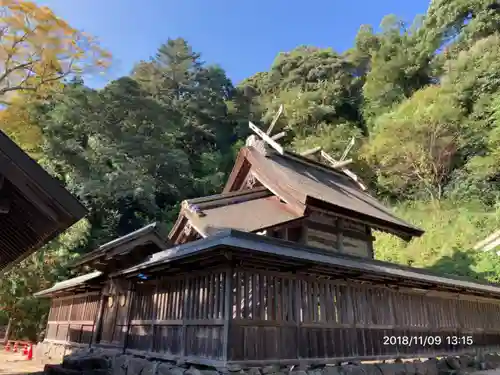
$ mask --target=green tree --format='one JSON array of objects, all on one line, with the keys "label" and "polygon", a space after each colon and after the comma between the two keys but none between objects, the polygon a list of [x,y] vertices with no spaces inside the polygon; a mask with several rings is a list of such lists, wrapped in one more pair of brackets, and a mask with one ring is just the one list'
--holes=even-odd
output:
[{"label": "green tree", "polygon": [[386,16],[382,22],[382,32],[377,36],[377,43],[371,42],[377,46],[368,50],[371,51],[370,69],[367,73],[363,91],[364,102],[363,111],[366,121],[373,125],[376,117],[390,110],[395,105],[407,98],[411,97],[414,92],[422,88],[431,82],[431,68],[430,64],[431,52],[423,50],[418,42],[416,26],[408,28],[404,22],[394,16]]},{"label": "green tree", "polygon": [[187,155],[178,145],[176,114],[148,96],[133,79],[125,77],[111,83],[100,91],[91,90],[77,82],[67,86],[63,93],[42,109],[41,121],[45,138],[44,150],[45,154],[44,165],[53,173],[65,181],[67,187],[89,207],[94,238],[101,242],[112,237],[125,234],[160,216],[161,211],[181,199],[189,183],[191,174]]},{"label": "green tree", "polygon": [[451,95],[447,95],[437,87],[429,87],[420,91],[392,111],[380,117],[377,121],[371,138],[364,151],[364,156],[375,169],[380,186],[392,195],[409,198],[414,197],[430,198],[437,201],[441,198],[451,170],[456,167],[455,163],[461,144],[460,132],[462,125],[463,116],[455,98]]},{"label": "green tree", "polygon": [[56,282],[66,279],[69,275],[67,264],[77,255],[73,252],[74,248],[85,245],[90,227],[86,220],[81,220],[51,243],[23,261],[4,275],[0,281],[0,305],[4,313],[4,318],[10,320],[11,337],[36,341],[39,334],[44,328],[49,308],[49,300],[36,298],[32,295],[39,291],[50,287]]},{"label": "green tree", "polygon": [[[183,38],[169,39],[160,47],[155,57],[148,62],[140,62],[134,70],[133,76],[145,89],[155,99],[171,110],[176,114],[179,134],[178,146],[187,152],[195,181],[195,192],[214,192],[220,185],[229,168],[232,157],[231,146],[236,139],[238,121],[229,113],[230,105],[236,94],[231,82],[220,67],[214,66],[206,66],[200,59],[200,55],[192,50],[191,46]],[[228,159],[225,155],[231,155]]]}]

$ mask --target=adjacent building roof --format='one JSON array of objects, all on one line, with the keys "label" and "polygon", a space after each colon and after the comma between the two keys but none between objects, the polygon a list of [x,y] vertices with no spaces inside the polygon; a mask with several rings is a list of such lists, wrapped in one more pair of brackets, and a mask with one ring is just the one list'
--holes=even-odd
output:
[{"label": "adjacent building roof", "polygon": [[147,273],[160,272],[164,275],[168,272],[180,273],[179,264],[184,263],[186,268],[191,270],[194,265],[199,265],[202,256],[206,265],[210,256],[219,258],[213,264],[220,264],[220,258],[225,257],[230,253],[233,260],[240,259],[246,263],[261,262],[267,265],[275,263],[292,268],[319,273],[335,275],[339,278],[354,279],[362,281],[375,281],[379,284],[384,282],[389,285],[421,289],[431,291],[441,291],[500,297],[500,285],[475,281],[454,276],[439,276],[425,270],[369,259],[307,247],[303,245],[281,240],[233,230],[224,230],[213,236],[174,247],[155,254],[148,260],[140,264],[118,272],[111,276],[124,276],[133,277]]},{"label": "adjacent building roof", "polygon": [[8,268],[31,254],[86,215],[86,209],[63,186],[17,146],[7,135],[0,131],[0,197],[2,201],[2,208],[0,212],[0,270],[5,272]]},{"label": "adjacent building roof", "polygon": [[121,262],[124,258],[130,262],[141,261],[150,255],[167,247],[167,236],[162,226],[155,222],[128,234],[124,236],[120,237],[102,245],[97,249],[78,258],[71,266],[75,267],[87,265],[104,271],[111,263]]},{"label": "adjacent building roof", "polygon": [[325,206],[335,212],[363,220],[375,228],[395,234],[405,239],[409,239],[414,236],[419,236],[423,234],[422,230],[398,218],[386,207],[373,197],[361,189],[358,184],[342,172],[301,156],[288,152],[282,154],[274,153],[265,154],[252,146],[242,148],[237,158],[236,163],[225,187],[224,192],[231,192],[239,189],[247,174],[251,173],[268,189],[298,211],[305,210],[307,204],[313,205],[317,204]]},{"label": "adjacent building roof", "polygon": [[[312,248],[300,244],[233,230],[224,230],[212,236],[167,249],[154,254],[147,260],[135,266],[107,275],[97,271],[58,283],[50,288],[35,294],[39,298],[76,290],[83,291],[93,286],[98,288],[106,277],[138,277],[145,280],[150,274],[159,273],[164,274],[194,271],[193,266],[206,267],[210,265],[210,257],[214,266],[230,255],[233,260],[251,264],[258,262],[267,266],[272,265],[317,273],[334,275],[338,278],[363,281],[370,281],[391,286],[414,288],[421,289],[425,294],[440,291],[499,298],[500,294],[500,285],[470,280],[454,276],[440,276],[422,269],[405,266]],[[199,260],[203,258],[203,265]]]},{"label": "adjacent building roof", "polygon": [[97,279],[104,275],[102,274],[104,273],[97,271],[90,273],[70,279],[54,284],[51,288],[40,291],[34,294],[35,297],[49,297],[60,292],[67,291],[76,288],[80,289],[84,288],[89,285],[91,281],[97,282],[96,278]]},{"label": "adjacent building roof", "polygon": [[234,229],[249,232],[260,231],[298,219],[302,216],[290,210],[289,206],[264,187],[227,193],[184,201],[178,218],[169,236],[174,243],[188,221],[201,237],[207,237],[225,229]]}]

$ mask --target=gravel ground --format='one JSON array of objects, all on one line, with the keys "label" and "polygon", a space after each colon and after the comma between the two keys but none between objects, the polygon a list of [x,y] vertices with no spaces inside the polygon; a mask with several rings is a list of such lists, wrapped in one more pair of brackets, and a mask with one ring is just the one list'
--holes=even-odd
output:
[{"label": "gravel ground", "polygon": [[3,347],[0,347],[0,375],[7,375],[28,374],[39,373],[43,372],[44,365],[37,361],[33,360],[28,361],[22,354],[9,352],[4,351]]}]

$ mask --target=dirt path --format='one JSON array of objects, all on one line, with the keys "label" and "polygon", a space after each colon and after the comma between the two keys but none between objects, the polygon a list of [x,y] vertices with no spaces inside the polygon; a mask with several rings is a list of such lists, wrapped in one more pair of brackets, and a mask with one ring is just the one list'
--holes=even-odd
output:
[{"label": "dirt path", "polygon": [[44,365],[37,361],[32,360],[28,361],[20,353],[5,352],[2,347],[0,350],[0,375],[14,375],[21,374],[38,373],[43,372]]}]

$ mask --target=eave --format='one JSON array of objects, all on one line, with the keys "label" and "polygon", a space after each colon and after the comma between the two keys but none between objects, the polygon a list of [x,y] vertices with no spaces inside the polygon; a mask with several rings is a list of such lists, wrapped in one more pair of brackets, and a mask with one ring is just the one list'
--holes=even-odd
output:
[{"label": "eave", "polygon": [[500,285],[496,284],[476,281],[451,275],[441,276],[426,270],[343,254],[334,253],[290,242],[232,230],[227,230],[216,235],[168,249],[151,257],[148,261],[128,269],[117,272],[110,276],[133,278],[142,273],[152,276],[157,275],[177,274],[200,267],[216,266],[231,259],[231,263],[264,268],[274,267],[278,270],[285,270],[289,272],[313,273],[336,279],[362,281],[390,287],[418,289],[428,293],[439,292],[454,293],[458,298],[461,294],[500,298]]},{"label": "eave", "polygon": [[129,263],[135,261],[139,262],[154,253],[160,251],[168,246],[166,235],[161,225],[155,222],[128,234],[108,242],[91,252],[83,255],[71,264],[72,268],[87,266],[104,272],[110,267],[115,268],[115,263],[117,264],[124,261]]},{"label": "eave", "polygon": [[3,180],[2,189],[3,208],[0,214],[0,270],[4,272],[37,250],[85,216],[87,212],[83,205],[64,188],[57,180],[52,177],[39,165],[25,153],[6,135],[0,131],[0,176]]}]

